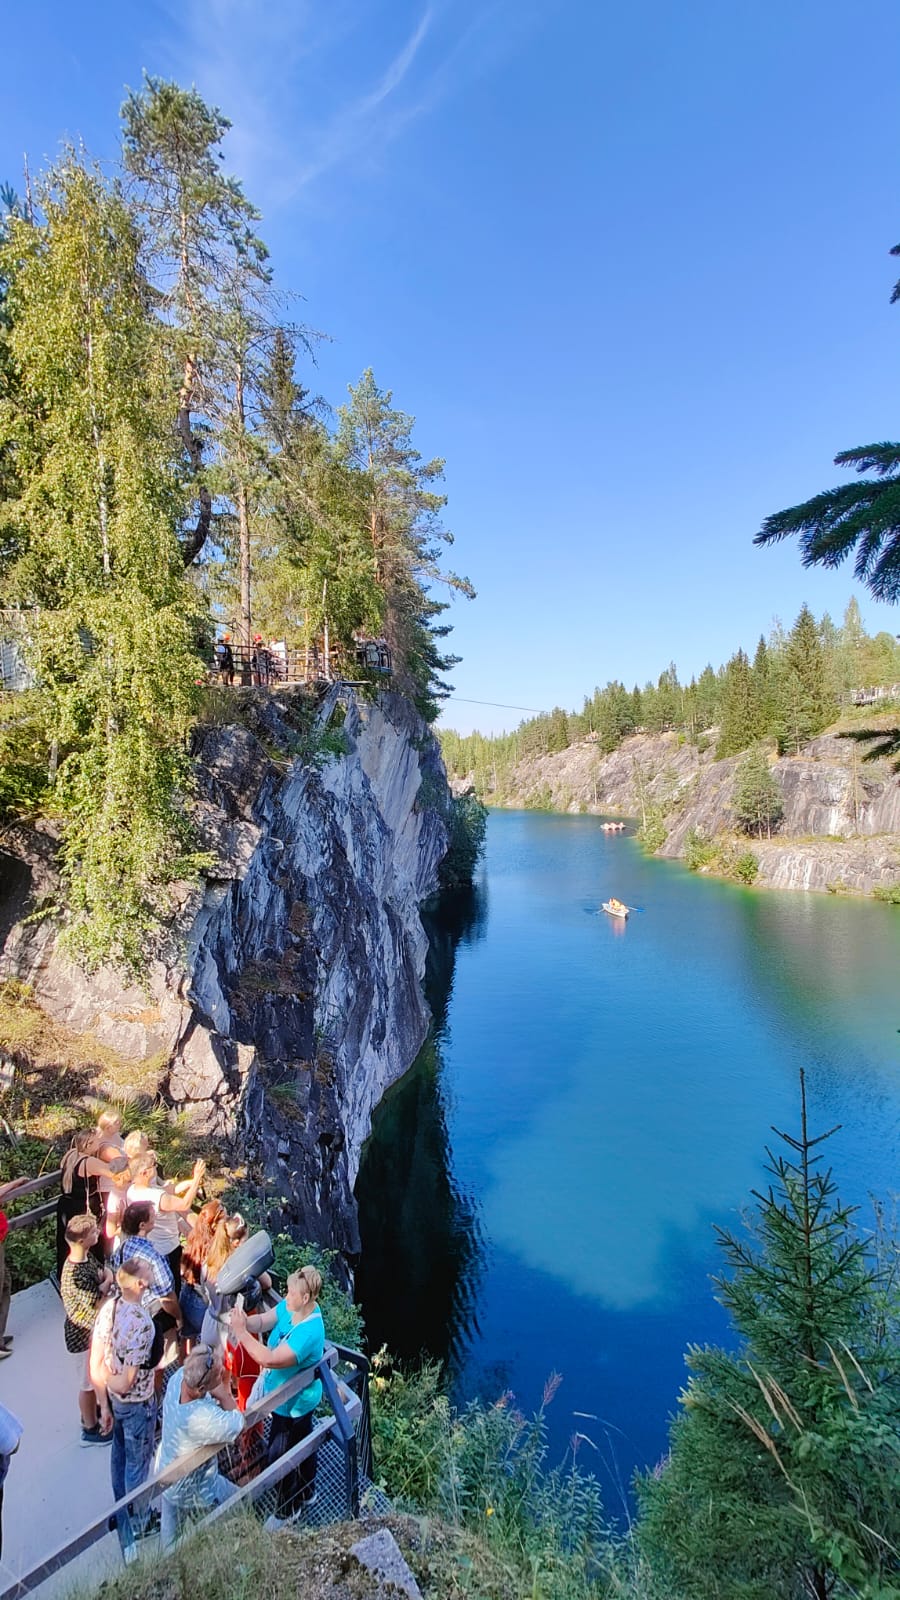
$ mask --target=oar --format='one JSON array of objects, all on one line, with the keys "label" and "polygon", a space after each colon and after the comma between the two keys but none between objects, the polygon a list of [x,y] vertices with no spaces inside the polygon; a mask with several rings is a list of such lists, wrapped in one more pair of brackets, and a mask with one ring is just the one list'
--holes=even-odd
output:
[{"label": "oar", "polygon": [[631,906],[626,906],[626,909],[630,912],[644,913],[645,908],[641,907]]}]

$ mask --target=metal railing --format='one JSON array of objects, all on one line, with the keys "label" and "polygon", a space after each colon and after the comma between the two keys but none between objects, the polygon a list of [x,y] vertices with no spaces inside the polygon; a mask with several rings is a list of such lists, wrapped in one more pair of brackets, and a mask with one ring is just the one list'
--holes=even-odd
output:
[{"label": "metal railing", "polygon": [[[40,1223],[56,1213],[58,1199],[55,1198],[23,1213],[8,1216],[8,1227],[10,1232],[25,1229]],[[13,1204],[30,1195],[38,1193],[52,1185],[57,1186],[61,1178],[61,1169],[38,1177],[21,1186],[8,1203]]]},{"label": "metal railing", "polygon": [[[216,1456],[227,1470],[254,1474],[227,1500],[193,1522],[185,1532],[196,1532],[238,1509],[255,1505],[303,1462],[319,1452],[332,1436],[342,1448],[345,1468],[346,1516],[356,1518],[360,1509],[360,1463],[355,1421],[366,1415],[365,1436],[368,1440],[368,1363],[365,1357],[341,1347],[327,1346],[322,1362],[300,1373],[245,1412],[244,1431],[233,1444],[203,1446],[147,1479],[145,1483],[103,1510],[101,1514],[0,1593],[0,1600],[20,1600],[107,1536],[117,1515],[137,1516],[148,1511],[164,1490],[185,1478]],[[258,1455],[249,1463],[240,1454],[241,1443],[282,1406],[319,1377],[333,1414],[319,1419],[308,1436],[263,1469],[255,1472],[265,1450],[260,1437]],[[333,1369],[339,1361],[353,1365],[356,1382],[336,1378]],[[370,1450],[365,1464],[371,1469]]]},{"label": "metal railing", "polygon": [[[108,1535],[119,1512],[140,1513],[148,1509],[166,1488],[188,1476],[216,1456],[226,1477],[231,1473],[248,1478],[232,1497],[192,1523],[185,1533],[196,1531],[241,1508],[249,1508],[271,1493],[282,1479],[333,1439],[340,1454],[342,1469],[341,1517],[359,1517],[362,1486],[371,1483],[373,1464],[369,1391],[370,1363],[361,1352],[328,1343],[321,1363],[299,1374],[246,1411],[243,1430],[234,1443],[201,1447],[150,1478],[139,1488],[108,1507],[73,1538],[64,1543],[0,1593],[0,1600],[19,1600]],[[263,1467],[265,1426],[274,1410],[281,1407],[318,1377],[332,1415],[320,1419],[306,1438],[270,1464]],[[56,1212],[57,1198],[9,1218],[9,1231],[35,1226]],[[60,1169],[31,1180],[14,1196],[18,1200],[60,1183]],[[270,1304],[281,1298],[272,1290]],[[247,1440],[254,1441],[248,1457]]]}]

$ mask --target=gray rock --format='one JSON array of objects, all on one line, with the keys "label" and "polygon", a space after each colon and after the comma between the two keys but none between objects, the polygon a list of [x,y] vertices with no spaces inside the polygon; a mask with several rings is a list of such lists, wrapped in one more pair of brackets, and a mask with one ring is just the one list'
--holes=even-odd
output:
[{"label": "gray rock", "polygon": [[94,1036],[137,1064],[156,1061],[163,1095],[222,1143],[225,1157],[250,1158],[262,1172],[273,1225],[298,1227],[306,1238],[353,1254],[359,1247],[353,1187],[372,1112],[388,1086],[408,1069],[422,1044],[431,1018],[420,987],[428,945],[418,906],[434,890],[448,838],[444,818],[450,797],[438,746],[430,730],[401,696],[383,692],[376,703],[348,696],[344,729],[346,752],[318,766],[292,756],[292,695],[242,694],[242,711],[254,724],[199,728],[195,743],[202,844],[215,860],[204,886],[184,893],[177,921],[166,933],[144,989],[126,985],[112,969],[87,977],[58,951],[52,918],[28,924],[26,917],[55,886],[54,838],[21,832],[0,862],[0,974],[29,984],[37,1001],[53,1018]]},{"label": "gray rock", "polygon": [[381,1585],[389,1585],[397,1592],[407,1596],[409,1600],[422,1600],[421,1590],[392,1533],[385,1527],[352,1545],[350,1553],[379,1580],[379,1592]]},{"label": "gray rock", "polygon": [[[800,755],[776,759],[771,766],[782,790],[785,811],[775,839],[748,844],[760,861],[757,884],[822,892],[836,884],[850,892],[869,894],[875,887],[895,884],[900,878],[900,780],[886,761],[864,762],[854,742],[826,733],[808,743]],[[641,802],[661,805],[666,813],[667,838],[659,854],[674,859],[682,857],[692,829],[709,839],[733,829],[732,794],[740,755],[715,761],[713,731],[709,748],[701,752],[674,733],[633,735],[607,756],[588,738],[556,754],[524,757],[517,765],[512,789],[502,803],[518,806],[549,794],[555,809],[640,816]]]}]

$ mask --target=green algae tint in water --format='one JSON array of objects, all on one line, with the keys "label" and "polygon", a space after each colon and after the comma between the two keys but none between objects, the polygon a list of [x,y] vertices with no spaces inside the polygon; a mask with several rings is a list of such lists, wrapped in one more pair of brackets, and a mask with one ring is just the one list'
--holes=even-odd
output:
[{"label": "green algae tint in water", "polygon": [[[667,1422],[683,1379],[686,1344],[732,1337],[708,1280],[718,1266],[712,1224],[735,1227],[760,1182],[771,1125],[796,1130],[799,1066],[807,1067],[812,1129],[844,1125],[827,1147],[843,1197],[863,1203],[862,1223],[870,1219],[867,1195],[890,1198],[895,1188],[900,1114],[900,910],[870,902],[742,889],[693,876],[678,865],[646,859],[630,837],[603,834],[595,818],[497,812],[491,814],[484,879],[472,898],[441,908],[434,921],[429,982],[436,1036],[378,1112],[358,1183],[363,1249],[359,1288],[371,1340],[409,1358],[425,1350],[450,1361],[459,1394],[513,1391],[524,1408],[535,1407],[551,1370],[565,1379],[550,1410],[554,1453],[560,1455],[575,1431],[588,1435],[580,1460],[601,1472],[610,1511],[618,1510],[635,1465],[652,1465],[665,1450]],[[609,894],[644,909],[623,925],[597,911]]]}]

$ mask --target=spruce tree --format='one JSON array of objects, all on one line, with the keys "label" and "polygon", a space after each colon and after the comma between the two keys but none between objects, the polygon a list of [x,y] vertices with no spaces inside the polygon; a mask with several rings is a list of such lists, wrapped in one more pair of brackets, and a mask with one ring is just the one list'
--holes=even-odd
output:
[{"label": "spruce tree", "polygon": [[784,807],[782,790],[770,767],[764,751],[757,747],[748,751],[736,768],[732,800],[732,807],[736,823],[745,833],[771,838],[772,831],[782,816]]},{"label": "spruce tree", "polygon": [[691,1375],[671,1437],[671,1454],[655,1474],[641,1479],[639,1541],[665,1592],[690,1600],[813,1600],[855,1595],[881,1600],[897,1594],[895,1575],[900,1547],[900,1455],[896,1427],[900,1359],[896,1291],[856,1232],[852,1208],[840,1203],[830,1169],[821,1166],[821,1145],[838,1129],[814,1138],[808,1132],[805,1080],[802,1073],[800,1138],[777,1132],[788,1153],[768,1154],[769,1188],[754,1195],[758,1207],[747,1238],[717,1229],[728,1272],[716,1285],[743,1343],[738,1353],[692,1346],[687,1357]]},{"label": "spruce tree", "polygon": [[818,629],[809,607],[804,604],[788,637],[779,671],[780,677],[774,727],[781,753],[797,754],[803,745],[825,727],[834,716],[836,707],[829,693],[825,656]]},{"label": "spruce tree", "polygon": [[398,683],[410,691],[421,711],[432,719],[447,688],[440,674],[455,663],[455,658],[442,656],[436,641],[450,631],[436,620],[447,607],[429,594],[430,586],[438,582],[470,598],[475,594],[468,580],[440,567],[441,546],[454,541],[440,519],[447,497],[435,489],[443,474],[444,462],[436,458],[426,462],[411,441],[415,418],[393,408],[391,392],[381,390],[368,368],[357,385],[349,389],[350,402],[340,409],[336,446],[339,461],[359,474],[359,528],[369,542],[369,557],[375,580],[384,597],[384,628],[394,654]]},{"label": "spruce tree", "polygon": [[749,661],[744,651],[739,649],[727,664],[722,700],[721,730],[716,752],[718,757],[735,754],[745,749],[757,739],[762,731]]},{"label": "spruce tree", "polygon": [[696,706],[697,732],[704,732],[715,724],[719,715],[720,694],[718,681],[711,665],[706,665],[697,682]]}]

